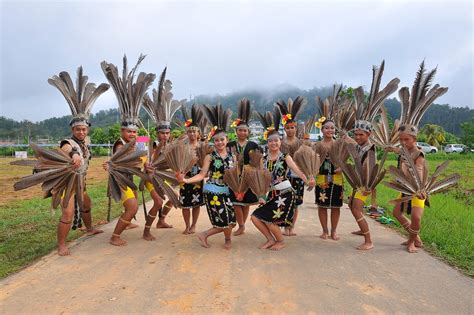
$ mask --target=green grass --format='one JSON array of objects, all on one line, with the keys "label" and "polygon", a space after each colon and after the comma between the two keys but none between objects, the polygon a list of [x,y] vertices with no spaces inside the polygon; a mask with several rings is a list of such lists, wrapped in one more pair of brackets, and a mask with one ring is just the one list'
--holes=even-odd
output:
[{"label": "green grass", "polygon": [[[441,153],[426,156],[431,174],[435,167],[444,160],[449,159],[450,163],[444,174],[459,173],[462,177],[459,186],[447,192],[433,195],[430,199],[431,207],[425,207],[420,235],[427,251],[456,267],[469,276],[474,277],[474,212],[472,211],[474,202],[473,198],[474,184],[474,155],[470,154],[465,155],[455,154],[446,155]],[[392,215],[393,204],[389,201],[397,198],[398,193],[382,184],[377,187],[377,204],[388,210],[386,214],[397,222],[393,227],[405,235],[407,234]],[[393,157],[388,159],[386,165],[397,165]]]},{"label": "green grass", "polygon": [[[19,202],[11,202],[4,206],[0,210],[0,279],[8,275],[19,270],[39,258],[49,253],[56,248],[57,243],[56,236],[56,228],[61,212],[59,208],[52,215],[51,208],[51,198],[45,199],[36,198]],[[106,220],[108,200],[106,196],[106,182],[88,185],[88,191],[93,203],[92,214],[94,225],[99,221]],[[121,214],[122,208],[121,204],[112,201],[111,213],[111,217],[114,218]],[[77,238],[85,234],[79,230],[71,231],[68,236],[69,241]]]}]

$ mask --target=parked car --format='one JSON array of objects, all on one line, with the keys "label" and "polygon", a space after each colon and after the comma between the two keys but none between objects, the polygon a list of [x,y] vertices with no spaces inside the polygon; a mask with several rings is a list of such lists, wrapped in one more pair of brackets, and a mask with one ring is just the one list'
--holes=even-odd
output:
[{"label": "parked car", "polygon": [[428,153],[434,153],[438,152],[438,149],[435,147],[423,142],[417,142],[417,145],[423,152]]},{"label": "parked car", "polygon": [[444,151],[447,153],[459,153],[464,151],[466,147],[465,145],[461,144],[449,144],[444,147]]}]

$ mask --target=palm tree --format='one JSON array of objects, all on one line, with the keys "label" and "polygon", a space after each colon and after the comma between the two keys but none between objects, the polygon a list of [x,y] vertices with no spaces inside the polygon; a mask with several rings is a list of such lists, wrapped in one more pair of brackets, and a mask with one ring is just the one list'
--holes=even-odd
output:
[{"label": "palm tree", "polygon": [[445,131],[441,126],[433,124],[427,124],[422,128],[421,133],[426,136],[426,142],[431,145],[434,146],[438,147],[443,144],[444,144],[446,140],[445,135]]}]

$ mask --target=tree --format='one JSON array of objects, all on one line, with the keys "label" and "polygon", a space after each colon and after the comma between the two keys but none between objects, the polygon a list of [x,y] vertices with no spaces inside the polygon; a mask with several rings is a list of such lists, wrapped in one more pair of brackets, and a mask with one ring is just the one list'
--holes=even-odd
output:
[{"label": "tree", "polygon": [[99,127],[94,127],[90,136],[91,140],[91,142],[94,144],[103,144],[108,143],[108,137],[104,130],[103,129]]},{"label": "tree", "polygon": [[462,131],[461,142],[466,145],[473,149],[474,145],[474,119],[473,117],[470,121],[462,123],[461,126]]},{"label": "tree", "polygon": [[431,145],[437,147],[443,144],[445,144],[446,140],[445,135],[445,130],[440,126],[433,124],[427,124],[421,129],[420,133],[426,136],[426,142]]}]

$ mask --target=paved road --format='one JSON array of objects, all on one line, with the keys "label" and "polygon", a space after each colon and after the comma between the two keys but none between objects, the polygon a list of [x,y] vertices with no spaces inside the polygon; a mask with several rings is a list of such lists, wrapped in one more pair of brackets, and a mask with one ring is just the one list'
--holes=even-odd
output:
[{"label": "paved road", "polygon": [[[195,237],[181,234],[183,226],[180,211],[174,209],[168,219],[176,227],[169,230],[153,230],[158,241],[148,242],[141,239],[141,229],[126,231],[125,236],[129,243],[128,247],[112,247],[108,242],[114,223],[104,226],[105,233],[94,237],[84,237],[73,243],[71,257],[59,257],[54,252],[17,274],[0,281],[0,314],[42,313],[46,314],[79,313],[302,313],[337,313],[415,313],[474,314],[474,281],[422,251],[417,254],[408,254],[400,244],[402,237],[391,230],[369,219],[376,246],[371,252],[361,252],[354,249],[362,239],[349,233],[356,227],[348,209],[343,209],[339,230],[341,241],[319,240],[320,228],[311,196],[307,194],[306,202],[301,211],[297,228],[298,236],[287,239],[287,248],[279,252],[256,249],[263,239],[250,222],[245,235],[234,238],[232,251],[222,249],[223,235],[210,238],[211,249],[202,248]],[[209,226],[207,215],[203,208],[197,230],[203,230]],[[138,221],[143,226],[141,216]]]}]

